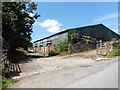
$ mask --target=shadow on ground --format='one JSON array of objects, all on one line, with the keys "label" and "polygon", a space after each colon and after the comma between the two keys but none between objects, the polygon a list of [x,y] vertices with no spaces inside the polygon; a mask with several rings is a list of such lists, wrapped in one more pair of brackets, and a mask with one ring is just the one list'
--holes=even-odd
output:
[{"label": "shadow on ground", "polygon": [[21,60],[19,60],[19,62],[20,64],[25,63],[29,63],[35,59],[40,58],[46,58],[43,56],[32,52],[28,55],[27,56],[27,57]]},{"label": "shadow on ground", "polygon": [[15,63],[11,62],[13,63],[10,62],[8,63],[4,63],[4,67],[2,71],[2,75],[6,77],[7,78],[11,78],[15,76],[19,76],[22,71],[20,67],[19,63]]},{"label": "shadow on ground", "polygon": [[29,55],[29,58],[45,58],[45,56],[35,55]]}]

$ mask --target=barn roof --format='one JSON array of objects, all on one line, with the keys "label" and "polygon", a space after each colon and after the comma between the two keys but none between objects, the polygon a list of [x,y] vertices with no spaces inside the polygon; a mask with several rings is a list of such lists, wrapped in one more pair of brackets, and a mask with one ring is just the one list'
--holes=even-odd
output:
[{"label": "barn roof", "polygon": [[69,30],[76,29],[76,30],[79,29],[88,28],[92,27],[103,26],[107,28],[111,31],[113,32],[111,33],[114,33],[118,35],[119,37],[120,35],[109,29],[109,28],[102,24],[98,24],[94,25],[84,26],[83,27],[71,28],[57,33],[49,36],[36,41],[33,42],[35,43],[39,41],[42,41],[43,40],[57,35],[68,32]]},{"label": "barn roof", "polygon": [[36,41],[34,43],[48,38],[58,35],[69,31],[67,30],[63,31],[62,31],[55,34],[49,36]]}]

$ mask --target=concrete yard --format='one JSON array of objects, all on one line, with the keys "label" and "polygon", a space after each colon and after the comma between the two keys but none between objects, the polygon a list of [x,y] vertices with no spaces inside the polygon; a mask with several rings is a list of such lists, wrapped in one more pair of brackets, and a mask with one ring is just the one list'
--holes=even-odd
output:
[{"label": "concrete yard", "polygon": [[91,58],[85,58],[80,56],[82,55],[74,55],[76,56],[62,57],[58,56],[54,57],[42,58],[33,58],[29,61],[25,63],[21,63],[20,65],[22,70],[22,72],[20,76],[12,77],[15,78],[19,78],[19,81],[9,86],[8,88],[118,88],[118,57],[116,57],[111,60],[100,61],[96,61]]}]

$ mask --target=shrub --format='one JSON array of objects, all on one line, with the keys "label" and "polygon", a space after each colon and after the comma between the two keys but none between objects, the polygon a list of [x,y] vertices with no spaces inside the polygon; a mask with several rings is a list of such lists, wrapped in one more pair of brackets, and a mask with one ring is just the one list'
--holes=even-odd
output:
[{"label": "shrub", "polygon": [[56,52],[52,50],[50,51],[49,51],[48,55],[50,56],[54,56],[58,53],[54,53]]},{"label": "shrub", "polygon": [[68,51],[68,40],[66,40],[58,42],[55,46],[55,50],[57,54],[58,53],[61,54],[59,53]]},{"label": "shrub", "polygon": [[114,43],[113,44],[113,48],[120,49],[120,40],[119,40]]},{"label": "shrub", "polygon": [[68,52],[62,52],[58,55],[63,56],[64,56],[68,54]]},{"label": "shrub", "polygon": [[119,40],[114,43],[113,44],[113,50],[108,53],[107,57],[111,58],[115,56],[120,56],[120,40]]},{"label": "shrub", "polygon": [[120,56],[120,49],[114,49],[108,53],[107,57],[111,58],[115,56]]},{"label": "shrub", "polygon": [[0,85],[0,90],[5,88],[11,84],[17,82],[17,80],[13,79],[8,79],[4,77],[0,77],[0,81],[2,85]]},{"label": "shrub", "polygon": [[17,51],[22,53],[26,55],[28,54],[28,51],[24,50],[23,48],[19,48],[18,50],[17,48]]},{"label": "shrub", "polygon": [[82,41],[87,43],[92,41],[92,38],[88,37],[82,37]]},{"label": "shrub", "polygon": [[78,37],[77,39],[78,35],[77,30],[73,29],[74,30],[69,30],[68,37],[69,43],[77,43],[78,39]]}]

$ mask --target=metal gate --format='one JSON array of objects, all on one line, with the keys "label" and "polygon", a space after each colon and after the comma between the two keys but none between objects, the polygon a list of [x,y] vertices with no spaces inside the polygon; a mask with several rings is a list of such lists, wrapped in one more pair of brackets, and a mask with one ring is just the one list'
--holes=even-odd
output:
[{"label": "metal gate", "polygon": [[99,55],[106,56],[108,52],[112,49],[112,42],[99,42],[96,47],[97,47],[97,52],[96,50],[97,55]]}]

